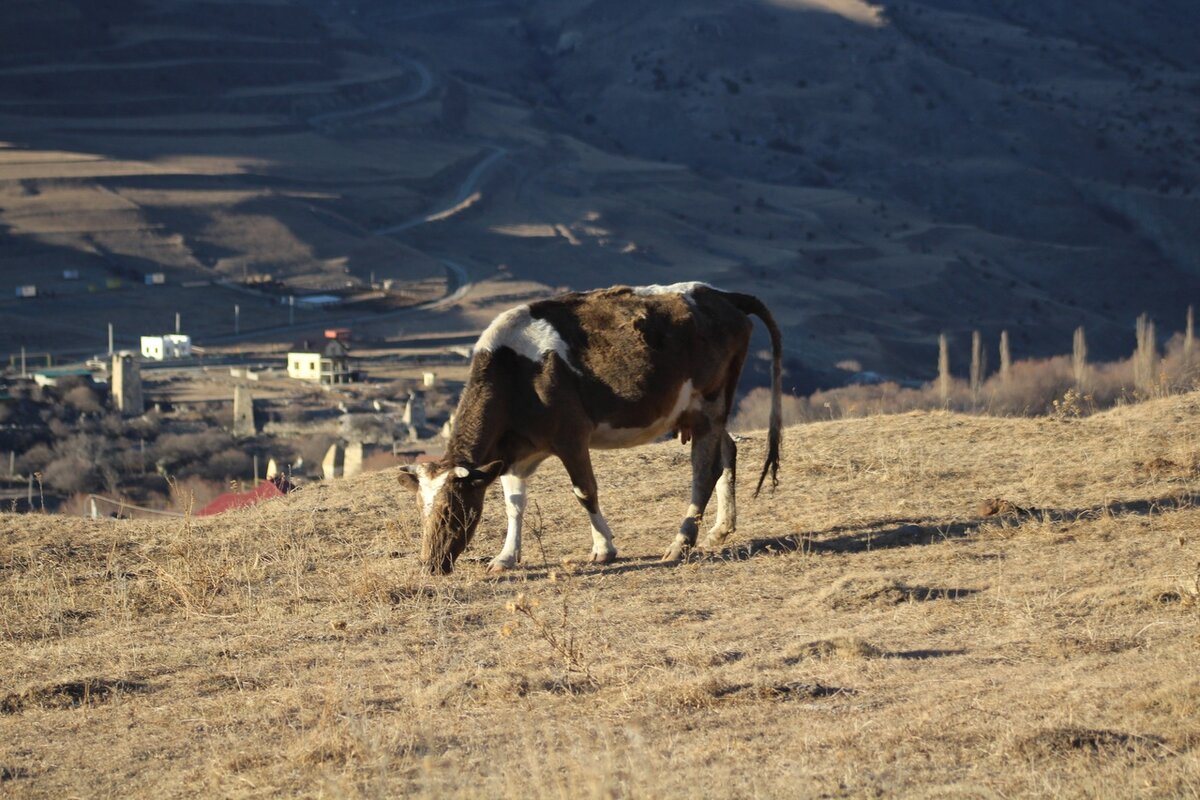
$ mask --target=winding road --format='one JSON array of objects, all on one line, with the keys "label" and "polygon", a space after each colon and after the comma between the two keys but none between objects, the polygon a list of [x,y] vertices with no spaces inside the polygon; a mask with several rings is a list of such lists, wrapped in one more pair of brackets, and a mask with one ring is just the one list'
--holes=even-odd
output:
[{"label": "winding road", "polygon": [[[459,185],[452,198],[444,205],[395,224],[371,230],[370,235],[388,237],[431,223],[448,219],[472,206],[481,197],[479,186],[489,171],[510,154],[508,148],[492,144],[485,147],[487,155],[474,166]],[[445,309],[461,301],[473,285],[468,270],[458,262],[446,257],[430,254],[440,262],[446,272],[446,293],[441,297],[415,306],[382,313],[363,313],[340,316],[331,314],[323,317],[320,324],[327,326],[347,326],[362,322],[376,322],[400,318],[417,312]],[[310,126],[319,129],[330,123],[348,120],[402,107],[425,99],[436,84],[432,71],[421,62],[396,54],[395,59],[408,65],[418,74],[418,85],[402,95],[362,106],[311,116],[307,121]],[[264,327],[232,334],[205,337],[204,345],[230,344],[267,334],[312,327],[311,320],[301,323]]]},{"label": "winding road", "polygon": [[492,152],[478,163],[465,178],[453,200],[444,208],[426,213],[397,224],[377,229],[371,232],[377,235],[389,235],[405,231],[427,223],[446,219],[471,206],[478,199],[477,188],[479,183],[488,170],[509,153],[507,148],[491,145]]},{"label": "winding road", "polygon": [[335,111],[310,116],[307,121],[310,126],[320,128],[329,123],[357,118],[405,106],[422,100],[429,94],[434,85],[434,78],[430,69],[421,62],[396,54],[393,58],[416,72],[418,76],[418,85],[413,89],[401,95],[354,108]]}]

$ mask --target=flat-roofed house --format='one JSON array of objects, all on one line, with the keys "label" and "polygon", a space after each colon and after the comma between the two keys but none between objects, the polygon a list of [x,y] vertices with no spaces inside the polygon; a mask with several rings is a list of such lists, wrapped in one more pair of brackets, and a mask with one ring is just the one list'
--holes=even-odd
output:
[{"label": "flat-roofed house", "polygon": [[181,334],[166,334],[159,336],[141,336],[141,354],[144,359],[151,360],[169,360],[187,358],[191,357],[191,339],[189,335]]}]

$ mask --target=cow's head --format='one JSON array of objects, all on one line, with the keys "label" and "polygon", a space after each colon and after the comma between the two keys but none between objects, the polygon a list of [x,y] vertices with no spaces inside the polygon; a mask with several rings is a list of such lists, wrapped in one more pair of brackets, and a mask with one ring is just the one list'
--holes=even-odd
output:
[{"label": "cow's head", "polygon": [[415,493],[421,511],[423,527],[421,563],[431,574],[445,574],[452,571],[456,558],[463,552],[472,537],[481,515],[486,489],[502,471],[503,463],[496,461],[478,468],[444,463],[424,463],[402,467],[399,476],[400,483]]}]

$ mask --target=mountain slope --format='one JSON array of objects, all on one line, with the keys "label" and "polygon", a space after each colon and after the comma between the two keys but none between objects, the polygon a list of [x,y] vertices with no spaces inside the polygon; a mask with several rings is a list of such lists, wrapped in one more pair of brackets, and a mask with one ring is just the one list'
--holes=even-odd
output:
[{"label": "mountain slope", "polygon": [[[374,277],[413,283],[446,276],[443,258],[462,265],[473,284],[464,304],[405,326],[479,328],[514,295],[511,280],[555,288],[702,279],[767,298],[785,327],[790,387],[800,391],[846,379],[839,362],[907,379],[932,376],[937,333],[950,332],[954,363],[965,362],[970,330],[1010,331],[1016,358],[1064,353],[1074,327],[1085,324],[1093,358],[1124,356],[1132,349],[1132,319],[1148,310],[1164,334],[1176,330],[1200,284],[1197,195],[1200,147],[1195,108],[1200,76],[1188,33],[1199,22],[1194,4],[1173,0],[1139,4],[938,0],[873,4],[860,0],[706,0],[684,3],[494,1],[429,4],[392,0],[123,3],[100,15],[86,2],[16,3],[0,63],[0,116],[7,144],[0,155],[0,316],[0,349],[79,336],[58,321],[63,304],[47,303],[34,328],[10,289],[33,281],[65,294],[57,267],[82,268],[93,283],[163,269],[178,281],[268,274],[304,292],[362,286]],[[76,297],[79,324],[101,331],[111,315],[102,301]],[[195,302],[205,321],[237,299],[218,292]],[[162,301],[165,322],[188,296]]]}]

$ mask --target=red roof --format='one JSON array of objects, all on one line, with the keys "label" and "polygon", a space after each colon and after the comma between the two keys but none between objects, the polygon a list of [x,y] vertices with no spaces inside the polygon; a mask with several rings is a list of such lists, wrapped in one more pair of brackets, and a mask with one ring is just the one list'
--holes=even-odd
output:
[{"label": "red roof", "polygon": [[274,481],[262,480],[255,489],[242,493],[227,493],[219,496],[196,513],[198,517],[215,515],[233,509],[250,506],[262,501],[283,496],[290,487],[285,481],[279,486]]}]

